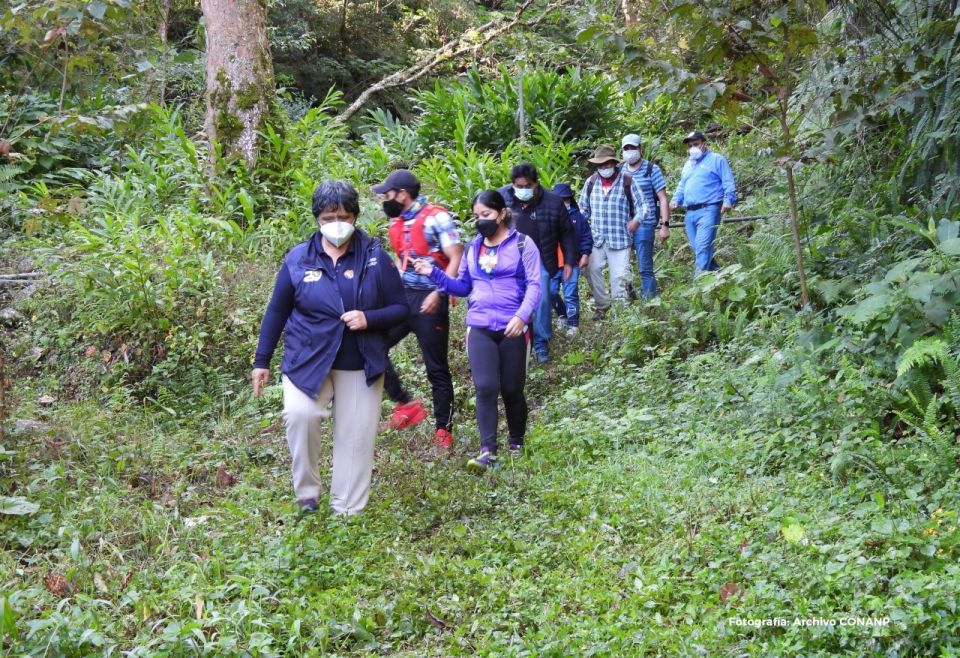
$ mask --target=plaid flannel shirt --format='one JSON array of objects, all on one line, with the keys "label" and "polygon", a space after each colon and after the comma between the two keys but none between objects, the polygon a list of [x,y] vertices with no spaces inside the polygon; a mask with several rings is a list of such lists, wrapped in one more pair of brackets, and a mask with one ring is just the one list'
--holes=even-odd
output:
[{"label": "plaid flannel shirt", "polygon": [[605,194],[601,180],[598,176],[589,195],[585,184],[579,202],[581,212],[591,225],[595,248],[606,246],[612,249],[622,249],[632,246],[632,237],[627,233],[626,224],[633,219],[642,222],[650,211],[643,191],[636,177],[632,178],[632,191],[635,215],[631,217],[629,202],[624,191],[623,171],[621,167],[616,174],[611,188]]}]

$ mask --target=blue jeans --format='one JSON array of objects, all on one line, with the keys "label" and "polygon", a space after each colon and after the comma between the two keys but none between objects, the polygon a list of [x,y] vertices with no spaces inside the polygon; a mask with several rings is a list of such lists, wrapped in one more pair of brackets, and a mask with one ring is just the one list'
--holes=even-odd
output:
[{"label": "blue jeans", "polygon": [[714,270],[719,269],[714,259],[714,243],[721,216],[720,205],[713,205],[694,210],[687,210],[685,217],[686,231],[695,256],[695,266],[697,272]]},{"label": "blue jeans", "polygon": [[541,263],[540,273],[541,295],[540,302],[535,312],[533,320],[534,350],[539,355],[549,355],[549,341],[552,336],[551,319],[551,310],[549,290],[551,274]]},{"label": "blue jeans", "polygon": [[633,235],[633,245],[637,258],[642,287],[642,296],[644,300],[657,296],[658,292],[653,260],[656,227],[641,225]]},{"label": "blue jeans", "polygon": [[578,283],[580,268],[574,266],[570,279],[564,283],[562,268],[550,278],[549,294],[553,308],[557,313],[558,317],[566,317],[568,327],[575,327],[579,326],[580,307]]}]

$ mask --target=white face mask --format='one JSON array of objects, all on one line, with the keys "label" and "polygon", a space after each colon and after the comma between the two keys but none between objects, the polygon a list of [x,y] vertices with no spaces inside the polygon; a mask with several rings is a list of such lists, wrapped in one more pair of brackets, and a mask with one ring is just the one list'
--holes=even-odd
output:
[{"label": "white face mask", "polygon": [[534,195],[534,190],[531,188],[520,188],[514,187],[513,189],[515,198],[520,201],[524,202],[528,201],[532,199]]},{"label": "white face mask", "polygon": [[597,173],[604,178],[609,178],[613,176],[616,171],[616,167],[605,167],[597,169]]},{"label": "white face mask", "polygon": [[355,226],[348,222],[340,221],[326,223],[320,227],[320,231],[325,239],[338,248],[350,240],[355,230]]},{"label": "white face mask", "polygon": [[637,163],[641,159],[641,155],[639,150],[623,150],[623,157],[626,162],[631,165]]},{"label": "white face mask", "polygon": [[693,160],[699,160],[704,154],[703,148],[697,147],[690,147],[688,151],[689,157]]}]

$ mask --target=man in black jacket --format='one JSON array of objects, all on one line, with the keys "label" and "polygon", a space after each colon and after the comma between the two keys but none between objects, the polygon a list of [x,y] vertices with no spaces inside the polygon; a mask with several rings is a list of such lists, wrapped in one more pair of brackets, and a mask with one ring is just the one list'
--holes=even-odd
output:
[{"label": "man in black jacket", "polygon": [[[571,276],[573,266],[580,258],[575,232],[562,198],[540,185],[536,168],[531,163],[520,163],[511,169],[511,185],[503,187],[500,191],[511,211],[514,224],[519,232],[528,235],[537,246],[541,256],[541,290],[549,290],[549,280],[560,268],[559,255],[562,251],[563,280],[567,280]],[[551,337],[551,311],[549,294],[543,294],[533,322],[534,346],[538,362],[543,363],[549,361],[549,341]]]}]

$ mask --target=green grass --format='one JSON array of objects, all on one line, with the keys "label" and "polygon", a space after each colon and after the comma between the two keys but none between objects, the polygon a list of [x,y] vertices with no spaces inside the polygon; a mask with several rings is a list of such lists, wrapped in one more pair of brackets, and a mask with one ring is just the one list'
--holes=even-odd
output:
[{"label": "green grass", "polygon": [[[117,412],[86,402],[60,402],[47,413],[32,403],[43,389],[43,379],[18,384],[19,416],[46,419],[50,429],[21,431],[7,445],[17,453],[2,464],[4,488],[40,504],[37,514],[4,518],[2,533],[3,648],[16,655],[365,655],[430,656],[839,655],[952,655],[957,627],[956,478],[924,485],[923,450],[911,442],[870,454],[887,476],[851,468],[838,475],[830,466],[841,437],[868,448],[873,385],[855,385],[851,366],[826,376],[824,367],[746,339],[681,360],[668,351],[639,367],[611,357],[598,363],[579,358],[596,340],[612,341],[623,328],[620,322],[592,339],[588,328],[577,343],[558,350],[554,365],[531,372],[531,396],[538,406],[525,457],[484,476],[471,475],[462,466],[477,447],[471,412],[461,408],[456,452],[448,461],[431,457],[428,429],[380,435],[372,503],[361,517],[299,516],[294,509],[276,397],[254,407],[241,392],[217,422],[188,427],[140,410]],[[772,618],[890,618],[887,626],[750,628],[730,620]],[[60,592],[44,581],[52,574],[64,575],[69,586]],[[237,479],[232,487],[216,480],[220,464]],[[459,380],[464,381],[463,354],[454,356]],[[400,367],[415,374],[416,360],[406,358]]]}]

